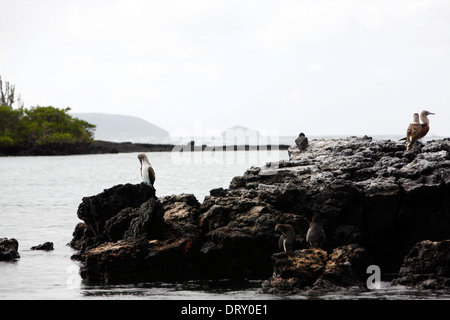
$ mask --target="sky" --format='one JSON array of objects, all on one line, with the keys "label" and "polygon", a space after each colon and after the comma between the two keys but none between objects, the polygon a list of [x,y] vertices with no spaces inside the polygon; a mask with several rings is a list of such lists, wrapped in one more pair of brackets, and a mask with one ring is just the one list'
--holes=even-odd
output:
[{"label": "sky", "polygon": [[426,109],[437,114],[430,117],[430,135],[450,136],[450,22],[450,1],[444,0],[311,0],[161,0],[0,0],[0,77],[14,85],[27,107],[49,105],[60,108],[70,107],[73,113],[98,112],[138,116],[169,131],[172,136],[200,134],[213,135],[237,124],[269,134],[296,135],[303,131],[306,135],[381,135],[404,134],[414,112]]}]

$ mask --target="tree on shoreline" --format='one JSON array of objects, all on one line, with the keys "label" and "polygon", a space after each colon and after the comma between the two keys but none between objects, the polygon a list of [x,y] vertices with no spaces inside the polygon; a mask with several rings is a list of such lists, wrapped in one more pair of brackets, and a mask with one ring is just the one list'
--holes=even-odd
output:
[{"label": "tree on shoreline", "polygon": [[[15,101],[14,97],[15,91],[15,86],[10,84],[9,82],[5,82],[5,92],[3,89],[3,82],[0,75],[0,105],[5,105],[11,108]],[[18,109],[23,109],[24,104],[19,94],[18,101]]]},{"label": "tree on shoreline", "polygon": [[83,120],[74,118],[67,113],[71,108],[60,109],[50,106],[42,107],[38,106],[27,109],[23,107],[23,103],[19,100],[19,109],[13,109],[15,87],[6,82],[5,91],[3,91],[3,84],[0,77],[0,148],[12,148],[26,149],[38,146],[56,146],[85,143],[89,143],[93,142],[95,126]]}]

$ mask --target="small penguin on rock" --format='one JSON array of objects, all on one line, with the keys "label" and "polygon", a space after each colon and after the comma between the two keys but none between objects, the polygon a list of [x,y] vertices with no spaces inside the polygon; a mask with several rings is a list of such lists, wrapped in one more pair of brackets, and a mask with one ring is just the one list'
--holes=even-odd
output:
[{"label": "small penguin on rock", "polygon": [[306,237],[307,242],[314,248],[318,248],[321,247],[326,240],[324,231],[320,215],[317,213],[315,213],[310,224]]},{"label": "small penguin on rock", "polygon": [[293,255],[293,248],[295,240],[295,232],[292,226],[288,224],[277,224],[275,227],[275,231],[281,233],[281,235],[278,242],[279,248],[283,248],[285,253],[289,255]]}]

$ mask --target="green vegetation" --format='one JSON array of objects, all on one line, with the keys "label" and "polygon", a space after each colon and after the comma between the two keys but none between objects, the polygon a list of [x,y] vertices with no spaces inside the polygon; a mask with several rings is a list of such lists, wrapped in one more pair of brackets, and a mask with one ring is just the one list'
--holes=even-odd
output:
[{"label": "green vegetation", "polygon": [[48,146],[58,146],[70,144],[89,143],[93,141],[93,132],[95,126],[85,121],[75,118],[66,113],[70,110],[70,108],[60,109],[49,106],[44,107],[38,106],[27,109],[23,107],[23,103],[19,102],[19,108],[13,109],[14,99],[14,87],[6,83],[6,90],[3,92],[3,84],[0,77],[0,148],[9,148],[28,149],[33,147]]}]

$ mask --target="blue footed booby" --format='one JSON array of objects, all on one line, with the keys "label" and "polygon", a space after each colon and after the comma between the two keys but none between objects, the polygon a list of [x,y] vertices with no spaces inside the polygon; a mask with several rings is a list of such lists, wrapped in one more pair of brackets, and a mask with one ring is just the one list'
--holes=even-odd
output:
[{"label": "blue footed booby", "polygon": [[406,143],[406,148],[407,150],[411,149],[413,145],[416,141],[421,139],[428,133],[429,129],[429,120],[427,116],[429,115],[433,115],[435,114],[426,110],[423,110],[420,115],[420,119],[423,123],[417,124],[419,119],[416,119],[416,117],[417,113],[414,114],[414,122],[409,125],[407,130]]},{"label": "blue footed booby", "polygon": [[275,227],[275,231],[281,233],[281,235],[278,242],[279,248],[283,248],[285,252],[289,255],[293,253],[293,248],[295,240],[295,234],[294,230],[292,226],[288,224],[277,224]]},{"label": "blue footed booby", "polygon": [[409,125],[407,129],[406,138],[406,149],[409,150],[411,145],[411,139],[414,134],[419,130],[420,130],[421,126],[418,113],[414,113],[413,116],[413,120]]},{"label": "blue footed booby", "polygon": [[141,164],[140,171],[144,182],[149,185],[154,186],[155,177],[155,173],[147,157],[144,153],[140,153],[139,155],[138,153],[138,158]]},{"label": "blue footed booby", "polygon": [[325,241],[326,240],[324,231],[320,216],[318,213],[315,213],[310,224],[306,237],[307,242],[314,248],[320,247]]}]

